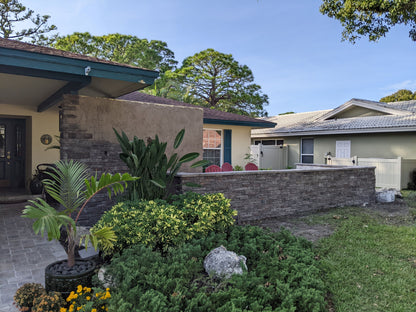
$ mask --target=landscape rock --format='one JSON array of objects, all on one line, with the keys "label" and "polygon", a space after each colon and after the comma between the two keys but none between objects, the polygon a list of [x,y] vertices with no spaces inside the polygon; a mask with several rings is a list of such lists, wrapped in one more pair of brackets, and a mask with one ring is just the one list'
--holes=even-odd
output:
[{"label": "landscape rock", "polygon": [[230,278],[234,274],[243,274],[243,268],[247,269],[246,261],[246,257],[241,255],[239,257],[235,252],[229,251],[223,246],[214,249],[208,254],[204,260],[204,269],[211,277]]},{"label": "landscape rock", "polygon": [[395,200],[396,192],[398,192],[394,189],[382,189],[376,191],[376,202],[381,203],[387,203],[394,202]]}]

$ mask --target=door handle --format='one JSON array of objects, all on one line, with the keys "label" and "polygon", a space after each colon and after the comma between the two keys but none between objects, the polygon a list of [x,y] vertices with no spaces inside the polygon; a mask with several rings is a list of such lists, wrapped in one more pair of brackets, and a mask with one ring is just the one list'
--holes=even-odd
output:
[{"label": "door handle", "polygon": [[10,152],[9,150],[7,153],[7,157],[6,157],[9,161],[11,159]]}]

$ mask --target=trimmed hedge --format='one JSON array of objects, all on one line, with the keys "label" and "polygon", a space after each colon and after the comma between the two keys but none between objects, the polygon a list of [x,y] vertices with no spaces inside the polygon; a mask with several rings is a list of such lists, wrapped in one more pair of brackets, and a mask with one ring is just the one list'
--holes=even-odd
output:
[{"label": "trimmed hedge", "polygon": [[[294,237],[286,230],[274,233],[255,227],[247,227],[233,226],[228,233],[211,233],[206,238],[196,239],[177,248],[169,248],[164,255],[142,245],[133,246],[114,258],[107,271],[113,278],[115,285],[109,305],[109,310],[114,312],[147,311],[178,311],[303,311],[314,312],[325,311],[325,286],[321,278],[322,274],[315,259],[311,244],[306,240]],[[203,260],[210,250],[223,244],[229,250],[247,257],[248,272],[241,275],[234,275],[231,279],[222,281],[211,279],[203,270]]]},{"label": "trimmed hedge", "polygon": [[225,232],[234,222],[233,216],[237,213],[230,208],[230,200],[226,199],[223,194],[208,194],[204,195],[193,193],[187,193],[181,195],[173,196],[171,204],[162,199],[150,200],[127,201],[116,204],[112,209],[104,213],[101,218],[94,227],[94,229],[99,229],[106,226],[112,227],[117,237],[112,253],[118,252],[132,245],[139,243],[143,244],[153,249],[165,251],[169,247],[179,245],[193,238],[200,238],[212,231],[219,232]]}]

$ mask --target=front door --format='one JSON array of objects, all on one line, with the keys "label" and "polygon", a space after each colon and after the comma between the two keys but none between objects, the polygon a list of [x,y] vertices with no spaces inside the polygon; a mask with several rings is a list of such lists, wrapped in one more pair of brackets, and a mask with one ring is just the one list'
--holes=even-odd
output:
[{"label": "front door", "polygon": [[4,118],[0,118],[0,187],[12,187],[16,188],[25,187],[25,119]]}]

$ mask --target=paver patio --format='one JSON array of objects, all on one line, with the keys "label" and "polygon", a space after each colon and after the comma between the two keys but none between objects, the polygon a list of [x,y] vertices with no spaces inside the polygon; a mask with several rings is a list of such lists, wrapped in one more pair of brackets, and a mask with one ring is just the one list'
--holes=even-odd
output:
[{"label": "paver patio", "polygon": [[59,243],[55,241],[50,242],[43,238],[39,235],[35,235],[32,229],[32,220],[20,217],[26,203],[18,203],[16,204],[0,204],[0,312],[18,311],[13,306],[13,297],[17,289],[25,283],[34,282],[40,283],[44,285],[44,270],[47,265],[55,261],[66,258],[66,253]]}]

